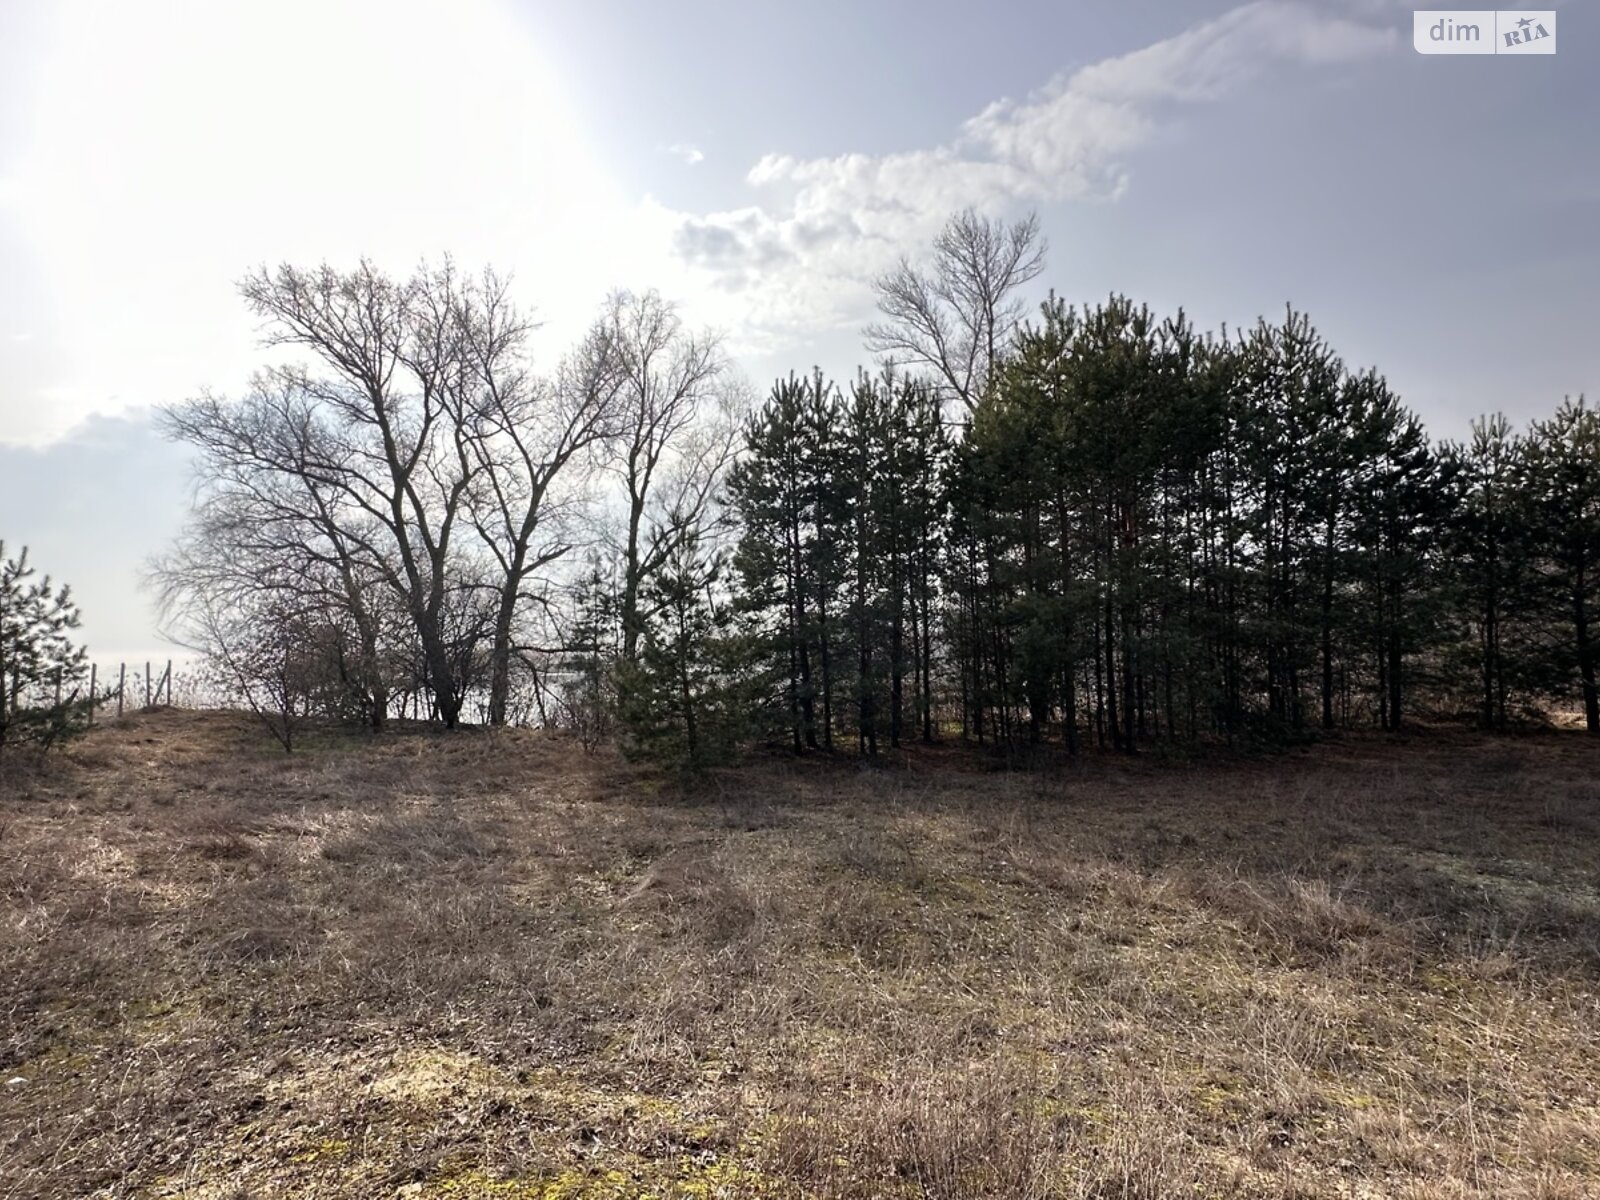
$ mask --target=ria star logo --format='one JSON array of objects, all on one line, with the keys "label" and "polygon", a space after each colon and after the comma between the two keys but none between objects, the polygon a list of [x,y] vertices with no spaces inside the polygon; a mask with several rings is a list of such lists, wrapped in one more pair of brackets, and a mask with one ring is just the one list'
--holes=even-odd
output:
[{"label": "ria star logo", "polygon": [[[1503,48],[1519,50],[1533,43],[1550,39],[1551,35],[1544,22],[1546,14],[1531,14],[1523,13],[1515,23],[1515,28],[1509,28],[1510,22],[1503,20],[1501,26],[1503,42]],[[1553,14],[1549,14],[1550,25],[1554,25]],[[1502,18],[1514,15],[1502,13]]]}]

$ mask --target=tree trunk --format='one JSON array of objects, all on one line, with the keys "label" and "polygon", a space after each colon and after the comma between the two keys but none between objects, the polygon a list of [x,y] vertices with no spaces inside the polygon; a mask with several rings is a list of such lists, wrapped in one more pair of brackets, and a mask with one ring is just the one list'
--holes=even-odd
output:
[{"label": "tree trunk", "polygon": [[503,602],[496,620],[491,650],[491,671],[490,692],[487,717],[489,725],[497,728],[506,724],[510,686],[511,642],[511,608]]},{"label": "tree trunk", "polygon": [[1585,593],[1585,573],[1580,569],[1577,575],[1573,597],[1575,634],[1577,639],[1578,663],[1582,687],[1586,728],[1589,734],[1600,734],[1600,688],[1597,684],[1597,649],[1591,639]]},{"label": "tree trunk", "polygon": [[1323,730],[1332,730],[1335,726],[1334,699],[1333,638],[1332,634],[1334,587],[1333,555],[1334,521],[1330,515],[1325,532],[1321,618],[1321,721]]}]

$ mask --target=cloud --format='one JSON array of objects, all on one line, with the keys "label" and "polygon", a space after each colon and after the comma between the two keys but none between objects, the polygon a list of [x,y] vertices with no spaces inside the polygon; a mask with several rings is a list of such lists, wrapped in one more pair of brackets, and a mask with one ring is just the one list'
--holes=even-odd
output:
[{"label": "cloud", "polygon": [[[748,194],[718,211],[686,211],[631,197],[609,170],[556,65],[499,0],[463,0],[441,24],[426,0],[283,0],[269,9],[177,0],[154,9],[106,0],[78,0],[39,9],[26,37],[0,37],[0,68],[24,118],[0,132],[0,442],[46,444],[89,414],[138,409],[210,386],[236,388],[261,357],[254,324],[232,285],[253,264],[371,256],[393,272],[449,250],[464,266],[490,262],[515,269],[519,294],[546,321],[539,349],[548,361],[578,337],[605,290],[620,283],[682,298],[692,319],[726,328],[738,353],[787,350],[798,336],[858,329],[872,302],[869,279],[903,252],[925,245],[951,211],[969,205],[997,213],[1063,199],[1116,199],[1129,185],[1129,163],[1176,109],[1220,96],[1281,65],[1337,63],[1381,52],[1395,40],[1349,8],[1258,0],[1141,50],[1061,75],[1030,95],[989,104],[936,145],[884,155],[764,156],[746,172]],[[661,148],[690,165],[705,161],[700,147],[682,142]]]},{"label": "cloud", "polygon": [[1116,200],[1130,184],[1128,160],[1178,107],[1216,100],[1278,66],[1340,64],[1388,53],[1397,43],[1397,33],[1291,0],[1256,0],[1153,45],[1058,76],[1022,100],[1001,99],[966,121],[944,145],[882,155],[853,154],[807,159],[769,153],[750,168],[745,181],[762,196],[759,204],[708,214],[677,213],[673,245],[679,256],[724,291],[740,293],[742,324],[815,327],[854,322],[870,303],[870,278],[907,250],[928,242],[951,212],[969,206],[992,212],[1063,200]]}]

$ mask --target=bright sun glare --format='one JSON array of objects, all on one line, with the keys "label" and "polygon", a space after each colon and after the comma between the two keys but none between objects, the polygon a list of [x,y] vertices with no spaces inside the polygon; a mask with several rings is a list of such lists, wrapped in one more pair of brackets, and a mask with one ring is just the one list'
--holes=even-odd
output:
[{"label": "bright sun glare", "polygon": [[237,389],[253,353],[253,327],[234,294],[233,282],[253,265],[283,261],[347,263],[355,246],[391,270],[449,251],[465,265],[513,264],[524,300],[539,309],[553,348],[585,325],[608,280],[637,276],[645,250],[624,240],[639,223],[606,219],[625,203],[595,155],[551,65],[512,15],[486,0],[451,5],[447,21],[437,7],[415,1],[334,6],[295,0],[268,7],[187,3],[137,8],[109,2],[64,7],[55,14],[47,53],[38,67],[33,137],[8,188],[54,303],[39,326],[75,332],[73,382],[50,391],[50,403],[19,414],[9,439],[44,442],[90,413],[188,395],[204,384]]}]

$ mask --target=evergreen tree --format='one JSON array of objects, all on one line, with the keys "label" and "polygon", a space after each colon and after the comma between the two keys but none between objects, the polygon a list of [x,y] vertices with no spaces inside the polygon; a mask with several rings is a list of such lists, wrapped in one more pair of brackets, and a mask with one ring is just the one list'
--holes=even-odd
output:
[{"label": "evergreen tree", "polygon": [[836,732],[851,733],[860,753],[875,754],[880,737],[899,746],[911,714],[930,741],[934,731],[934,621],[945,510],[944,479],[949,448],[934,389],[889,371],[878,377],[860,376],[846,401],[822,378],[780,380],[745,431],[745,456],[730,476],[729,494],[742,529],[736,553],[740,610],[752,617],[752,646],[782,696],[770,705],[796,751],[831,748]]},{"label": "evergreen tree", "polygon": [[831,531],[818,523],[831,466],[822,462],[824,423],[813,410],[827,394],[819,375],[807,382],[792,375],[775,383],[766,405],[749,419],[745,433],[745,455],[730,473],[729,494],[741,532],[733,560],[740,581],[739,606],[753,618],[757,652],[782,665],[783,706],[794,750],[815,749],[830,738],[831,682],[824,676],[828,668],[826,623],[832,582],[817,546]]},{"label": "evergreen tree", "polygon": [[635,661],[621,660],[617,668],[622,677],[620,714],[627,733],[626,749],[635,756],[693,774],[726,759],[744,735],[750,695],[742,685],[738,667],[742,655],[729,607],[720,595],[726,555],[705,546],[698,535],[689,535],[672,548],[646,586],[644,610],[650,613],[641,629]]},{"label": "evergreen tree", "polygon": [[1456,488],[1448,499],[1454,515],[1449,528],[1449,543],[1460,623],[1470,630],[1466,655],[1477,686],[1479,722],[1488,729],[1505,729],[1514,686],[1525,683],[1525,672],[1518,671],[1519,627],[1526,625],[1530,540],[1526,498],[1524,494],[1525,445],[1501,413],[1473,421],[1471,441],[1444,447]]},{"label": "evergreen tree", "polygon": [[1580,698],[1586,727],[1591,734],[1600,734],[1600,415],[1581,398],[1564,402],[1549,420],[1533,422],[1527,444],[1525,470],[1527,499],[1534,537],[1539,591],[1550,617],[1553,661]]},{"label": "evergreen tree", "polygon": [[81,625],[81,615],[68,586],[53,587],[50,577],[37,578],[25,547],[16,558],[6,557],[4,541],[0,541],[0,752],[23,743],[46,748],[87,727],[93,702],[84,685],[87,668],[87,650],[74,642],[72,635]]},{"label": "evergreen tree", "polygon": [[1362,627],[1373,655],[1377,720],[1383,730],[1399,730],[1404,716],[1408,665],[1435,643],[1441,598],[1435,556],[1441,530],[1444,486],[1440,463],[1418,418],[1403,406],[1380,378],[1372,377],[1360,400],[1356,417],[1362,453],[1356,514],[1357,570],[1365,600]]},{"label": "evergreen tree", "polygon": [[575,587],[572,609],[575,617],[564,638],[564,651],[557,665],[563,677],[561,692],[568,723],[577,733],[585,749],[591,751],[610,736],[616,697],[614,674],[622,646],[619,591],[614,568],[596,554]]}]

